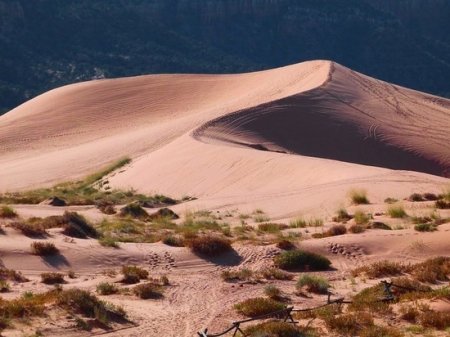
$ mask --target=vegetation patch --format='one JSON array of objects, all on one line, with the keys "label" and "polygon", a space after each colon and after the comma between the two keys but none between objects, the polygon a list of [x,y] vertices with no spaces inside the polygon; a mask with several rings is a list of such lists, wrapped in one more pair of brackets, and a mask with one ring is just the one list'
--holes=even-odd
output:
[{"label": "vegetation patch", "polygon": [[133,291],[135,295],[142,299],[157,299],[163,297],[163,292],[162,287],[156,284],[149,282],[151,283],[147,283],[141,284],[133,288]]},{"label": "vegetation patch", "polygon": [[407,217],[407,214],[402,205],[396,204],[388,207],[387,212],[391,218],[403,218]]},{"label": "vegetation patch", "polygon": [[416,224],[414,227],[415,230],[421,232],[432,232],[437,230],[437,227],[434,225],[430,223],[418,223],[420,224]]},{"label": "vegetation patch", "polygon": [[24,235],[28,237],[44,237],[48,234],[45,228],[41,223],[37,223],[20,221],[16,221],[12,223],[9,226],[20,232]]},{"label": "vegetation patch", "polygon": [[265,279],[270,280],[291,280],[295,277],[291,274],[277,268],[265,268],[260,271],[261,274]]},{"label": "vegetation patch", "polygon": [[32,254],[42,256],[48,256],[55,255],[59,254],[59,250],[53,243],[49,242],[43,242],[35,241],[30,244]]},{"label": "vegetation patch", "polygon": [[70,212],[66,211],[63,216],[63,229],[62,233],[67,236],[78,238],[85,238],[89,237],[96,238],[98,234],[95,228],[87,222],[87,220],[81,215],[75,212]]},{"label": "vegetation patch", "polygon": [[8,280],[21,283],[26,282],[29,280],[21,273],[17,271],[11,269],[1,268],[0,266],[0,280]]},{"label": "vegetation patch", "polygon": [[333,225],[332,227],[327,230],[326,235],[329,236],[334,236],[343,235],[347,233],[347,228],[344,226],[346,225]]},{"label": "vegetation patch", "polygon": [[352,233],[356,234],[361,233],[365,231],[365,227],[361,225],[355,224],[351,226],[350,225],[349,231]]},{"label": "vegetation patch", "polygon": [[53,272],[49,272],[47,273],[42,273],[41,276],[41,282],[45,284],[51,284],[49,285],[56,284],[61,284],[65,283],[64,276],[64,274]]},{"label": "vegetation patch", "polygon": [[351,200],[352,204],[357,205],[361,205],[368,204],[370,203],[367,197],[367,193],[365,190],[361,189],[354,189],[349,192],[349,196]]},{"label": "vegetation patch", "polygon": [[254,317],[271,313],[285,309],[287,307],[282,303],[271,299],[259,297],[255,298],[248,299],[239,303],[234,306],[238,313],[248,317]]},{"label": "vegetation patch", "polygon": [[376,221],[371,223],[370,228],[375,229],[388,230],[392,230],[392,228],[388,225],[382,222]]},{"label": "vegetation patch", "polygon": [[188,245],[195,254],[207,256],[217,256],[232,250],[231,244],[229,240],[218,236],[210,235],[203,235],[194,238],[188,241]]},{"label": "vegetation patch", "polygon": [[307,337],[312,336],[307,329],[298,326],[290,323],[279,321],[270,321],[251,326],[245,329],[245,336],[252,337],[262,337],[266,336],[275,337]]},{"label": "vegetation patch", "polygon": [[306,288],[307,291],[318,294],[327,294],[330,287],[328,280],[322,277],[316,275],[304,274],[305,275],[301,275],[296,284],[296,286],[297,290],[301,291],[302,289]]},{"label": "vegetation patch", "polygon": [[96,288],[97,293],[98,293],[101,295],[110,295],[115,294],[119,292],[119,290],[116,285],[107,282],[103,282],[99,284],[98,284]]},{"label": "vegetation patch", "polygon": [[277,242],[276,246],[281,249],[284,250],[292,250],[297,248],[295,244],[291,241],[286,239],[281,239]]},{"label": "vegetation patch", "polygon": [[361,210],[356,210],[354,216],[354,220],[356,224],[361,225],[365,225],[369,223],[370,219],[372,219],[372,216],[368,214]]},{"label": "vegetation patch", "polygon": [[247,281],[251,280],[255,278],[255,274],[252,270],[245,268],[242,269],[233,271],[234,270],[226,270],[221,273],[221,276],[223,280],[228,282],[237,281]]},{"label": "vegetation patch", "polygon": [[330,316],[325,319],[325,323],[328,329],[343,335],[348,336],[361,336],[360,334],[363,329],[374,326],[374,322],[372,316],[365,312],[359,312],[355,313],[350,313],[334,316]]},{"label": "vegetation patch", "polygon": [[296,218],[298,219],[291,220],[289,224],[289,227],[292,228],[305,228],[307,226],[307,222],[302,218]]},{"label": "vegetation patch", "polygon": [[164,237],[162,241],[165,244],[169,246],[176,247],[184,247],[185,243],[183,238],[177,235],[169,234]]},{"label": "vegetation patch", "polygon": [[141,207],[139,203],[131,203],[127,205],[120,209],[119,215],[122,217],[128,217],[142,220],[146,220],[149,219],[149,215],[146,210],[145,210]]},{"label": "vegetation patch", "polygon": [[4,205],[0,206],[0,218],[4,218],[9,219],[14,218],[18,216],[16,212],[12,207]]},{"label": "vegetation patch", "polygon": [[331,261],[325,257],[321,255],[314,253],[301,250],[294,250],[292,251],[287,251],[283,252],[279,255],[274,258],[274,263],[276,267],[286,270],[309,270],[313,271],[326,270],[330,267]]},{"label": "vegetation patch", "polygon": [[123,277],[122,282],[128,284],[133,284],[138,283],[141,281],[139,280],[147,279],[150,273],[146,270],[137,266],[124,266],[122,267],[122,271]]},{"label": "vegetation patch", "polygon": [[273,233],[277,233],[284,229],[288,228],[288,226],[284,224],[270,223],[262,223],[258,225],[258,230],[262,231],[260,232]]},{"label": "vegetation patch", "polygon": [[393,276],[397,276],[403,274],[405,270],[405,266],[400,263],[388,261],[387,259],[382,261],[378,261],[372,264],[359,267],[353,270],[352,273],[353,276],[358,276],[364,274],[370,278],[377,278]]}]

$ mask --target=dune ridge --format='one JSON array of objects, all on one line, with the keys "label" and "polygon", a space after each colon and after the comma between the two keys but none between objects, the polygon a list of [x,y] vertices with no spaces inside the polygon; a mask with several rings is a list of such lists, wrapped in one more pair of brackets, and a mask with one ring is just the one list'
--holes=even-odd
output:
[{"label": "dune ridge", "polygon": [[273,209],[280,217],[294,214],[300,206],[275,204],[271,201],[276,197],[283,204],[288,204],[307,194],[313,196],[300,207],[311,209],[335,203],[353,186],[369,186],[380,199],[388,188],[403,193],[417,189],[438,189],[447,180],[436,175],[447,176],[450,166],[450,100],[410,90],[368,77],[330,61],[309,61],[281,68],[246,74],[222,75],[152,75],[110,80],[99,80],[71,85],[53,90],[23,104],[0,118],[0,191],[18,190],[48,185],[83,176],[120,157],[129,156],[134,159],[132,164],[109,178],[112,188],[132,188],[146,193],[159,192],[176,196],[193,195],[201,198],[197,205],[213,206],[246,204],[250,207],[261,204]]}]

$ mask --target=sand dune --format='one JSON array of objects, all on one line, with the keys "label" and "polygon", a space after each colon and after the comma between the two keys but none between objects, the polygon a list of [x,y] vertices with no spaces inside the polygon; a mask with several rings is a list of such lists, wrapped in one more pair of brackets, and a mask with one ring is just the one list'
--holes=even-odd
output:
[{"label": "sand dune", "polygon": [[[394,193],[402,194],[417,190],[437,190],[448,180],[438,177],[447,175],[450,168],[450,101],[378,81],[329,61],[311,61],[268,71],[231,75],[155,75],[81,83],[53,90],[18,107],[0,118],[0,191],[14,190],[46,185],[83,176],[122,156],[130,156],[135,160],[127,169],[109,179],[112,187],[133,188],[145,192],[159,192],[176,196],[193,195],[201,198],[192,207],[234,205],[267,207],[280,217],[289,216],[299,211],[331,208],[342,199],[349,188],[356,186],[369,187],[375,199]],[[300,207],[297,201],[306,199]]]}]

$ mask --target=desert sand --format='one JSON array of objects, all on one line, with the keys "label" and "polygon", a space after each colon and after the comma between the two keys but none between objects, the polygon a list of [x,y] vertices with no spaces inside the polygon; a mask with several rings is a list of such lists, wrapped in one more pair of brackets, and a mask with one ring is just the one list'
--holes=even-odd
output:
[{"label": "desert sand", "polygon": [[[218,213],[235,212],[233,222],[240,222],[237,214],[262,209],[272,221],[287,223],[297,216],[330,218],[339,206],[354,211],[346,196],[352,188],[366,189],[372,205],[364,206],[364,210],[383,215],[385,197],[404,199],[414,192],[440,193],[449,182],[450,164],[450,100],[404,88],[368,77],[331,61],[311,61],[276,69],[246,74],[224,75],[155,75],[93,81],[71,85],[53,90],[31,100],[0,117],[0,192],[22,191],[81,178],[124,156],[132,157],[132,163],[106,177],[110,189],[130,189],[149,194],[159,193],[180,199],[188,195],[197,199],[171,207],[177,213],[207,209]],[[261,293],[265,284],[235,286],[218,280],[222,271],[228,268],[248,268],[254,270],[270,265],[272,257],[281,251],[273,245],[255,246],[236,243],[235,250],[240,258],[230,257],[218,262],[201,259],[185,248],[170,247],[161,243],[121,243],[118,250],[100,246],[95,239],[69,241],[58,231],[51,232],[51,239],[60,249],[62,258],[51,260],[29,255],[29,245],[33,241],[8,227],[0,237],[0,266],[22,271],[33,282],[18,285],[4,298],[12,298],[25,291],[43,291],[38,275],[44,271],[73,270],[80,276],[63,287],[75,286],[91,290],[102,280],[109,279],[102,271],[126,264],[144,265],[155,275],[168,275],[173,285],[161,301],[142,301],[122,295],[108,296],[108,301],[122,305],[136,325],[105,334],[109,336],[155,336],[192,337],[204,326],[218,332],[237,317],[231,306],[238,301]],[[419,233],[409,226],[390,232],[373,230],[360,234],[302,241],[300,246],[331,257],[335,270],[325,275],[337,282],[335,291],[348,297],[356,290],[342,280],[353,267],[381,259],[416,262],[431,256],[450,255],[450,223],[444,223],[437,232]],[[61,215],[66,209],[79,212],[92,221],[100,221],[104,216],[94,206],[56,207],[40,205],[12,205],[21,217]],[[362,251],[357,257],[331,254],[329,246],[336,243]],[[293,304],[300,307],[321,303],[323,298],[296,298]],[[44,325],[48,335],[57,336],[66,326],[55,323]],[[406,201],[407,212],[420,214],[431,209],[430,203],[424,209]],[[293,285],[275,281],[284,291]],[[20,336],[9,330],[4,336]]]}]

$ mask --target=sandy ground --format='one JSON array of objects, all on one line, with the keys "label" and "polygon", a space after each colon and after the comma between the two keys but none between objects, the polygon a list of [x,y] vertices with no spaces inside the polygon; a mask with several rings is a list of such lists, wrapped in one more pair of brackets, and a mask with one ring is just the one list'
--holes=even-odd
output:
[{"label": "sandy ground", "polygon": [[[53,90],[18,107],[0,118],[0,192],[23,190],[82,177],[124,156],[132,157],[133,162],[107,178],[111,188],[133,189],[147,193],[160,193],[178,198],[188,195],[198,199],[172,207],[177,213],[205,209],[224,212],[249,213],[258,208],[263,209],[272,221],[285,222],[298,216],[318,216],[329,218],[341,206],[349,207],[348,191],[353,188],[365,188],[372,205],[363,206],[374,213],[383,208],[383,200],[388,197],[402,199],[414,192],[440,193],[449,182],[447,178],[450,167],[450,100],[403,88],[370,78],[332,62],[312,61],[268,71],[233,75],[156,75],[81,83]],[[101,271],[127,264],[143,265],[155,275],[168,274],[172,284],[162,301],[140,301],[130,296],[114,295],[106,299],[124,307],[137,325],[105,334],[111,336],[157,336],[190,337],[206,325],[213,331],[221,330],[237,317],[231,306],[239,300],[261,294],[264,284],[240,286],[217,281],[224,268],[261,268],[270,264],[278,249],[273,246],[235,245],[236,253],[219,261],[204,261],[183,248],[175,248],[160,244],[122,244],[119,250],[101,247],[95,240],[68,240],[55,229],[50,239],[60,247],[62,255],[54,259],[43,259],[29,254],[30,240],[9,228],[0,237],[0,265],[22,271],[34,281],[13,286],[12,297],[29,290],[42,291],[37,275],[46,270],[74,271],[80,276],[66,285],[94,290],[97,283],[108,278]],[[450,255],[450,226],[447,222],[434,233],[419,233],[410,228],[390,232],[373,230],[360,234],[302,241],[302,247],[330,256],[336,270],[325,273],[330,279],[343,282],[335,290],[344,296],[351,295],[355,290],[341,279],[355,266],[384,258],[413,262],[437,255]],[[47,206],[14,205],[22,217],[59,215],[64,209]],[[104,217],[94,207],[69,207],[96,222]],[[322,303],[324,298],[293,298],[294,306],[301,307]],[[59,335],[64,328],[56,321],[46,327],[48,335]],[[352,254],[334,254],[329,250],[332,243],[341,245]],[[293,283],[275,282],[286,291],[293,292]],[[411,212],[422,212],[409,204]]]}]

